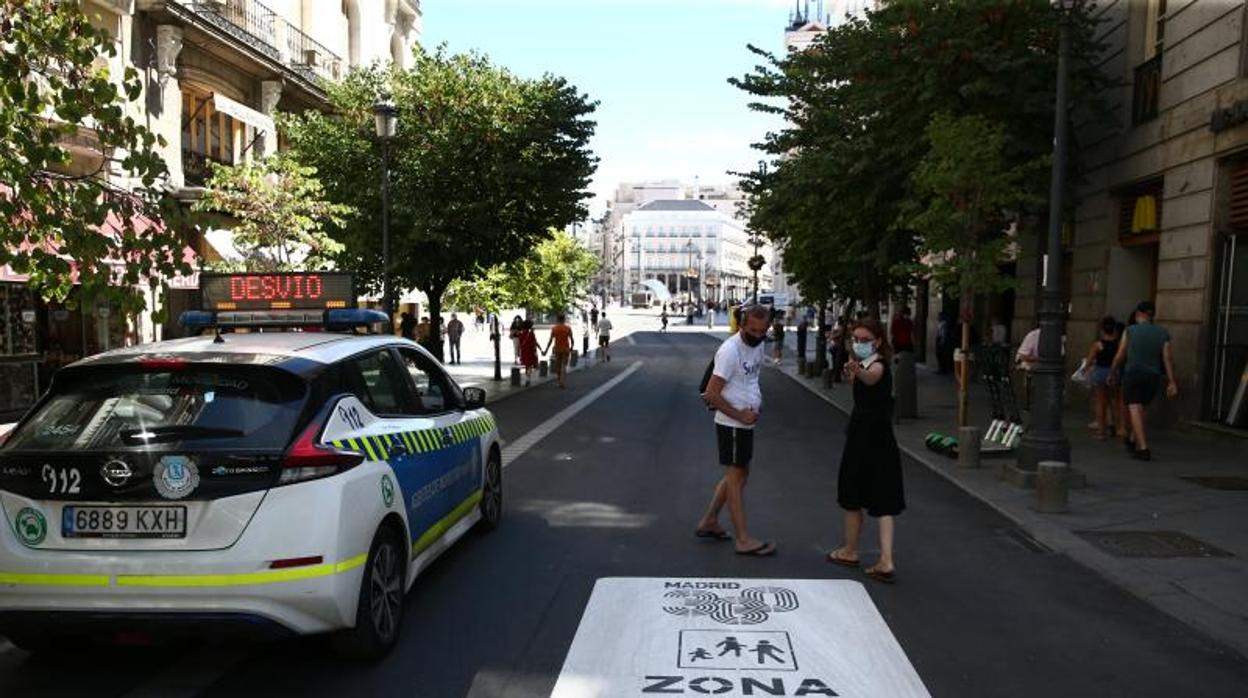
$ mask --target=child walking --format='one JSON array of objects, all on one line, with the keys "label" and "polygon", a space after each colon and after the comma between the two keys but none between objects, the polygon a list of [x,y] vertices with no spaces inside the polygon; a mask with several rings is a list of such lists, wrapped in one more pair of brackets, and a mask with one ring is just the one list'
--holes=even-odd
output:
[{"label": "child walking", "polygon": [[828,562],[855,568],[859,566],[859,541],[865,513],[879,520],[880,559],[864,571],[868,576],[885,583],[893,583],[896,577],[893,549],[896,516],[905,509],[899,449],[892,428],[892,378],[890,369],[891,353],[883,328],[877,320],[867,318],[852,329],[853,349],[845,370],[852,383],[854,406],[850,418],[838,478],[838,502],[844,514],[844,544],[826,555]]}]

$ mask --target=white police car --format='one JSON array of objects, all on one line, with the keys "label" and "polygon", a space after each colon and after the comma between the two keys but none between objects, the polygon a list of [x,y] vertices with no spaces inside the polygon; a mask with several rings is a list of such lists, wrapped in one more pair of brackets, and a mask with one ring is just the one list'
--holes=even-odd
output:
[{"label": "white police car", "polygon": [[[320,332],[254,332],[180,339],[112,351],[79,361],[57,374],[48,393],[16,427],[0,449],[0,508],[7,523],[0,531],[0,634],[31,650],[61,646],[75,635],[123,630],[154,634],[168,630],[201,632],[203,624],[246,630],[271,629],[302,634],[341,631],[341,648],[360,656],[379,656],[393,646],[400,630],[404,593],[423,568],[470,529],[497,527],[502,511],[501,455],[497,431],[482,389],[460,389],[431,355],[411,341],[392,337]],[[385,318],[375,311],[325,310],[325,324],[348,325]]]}]

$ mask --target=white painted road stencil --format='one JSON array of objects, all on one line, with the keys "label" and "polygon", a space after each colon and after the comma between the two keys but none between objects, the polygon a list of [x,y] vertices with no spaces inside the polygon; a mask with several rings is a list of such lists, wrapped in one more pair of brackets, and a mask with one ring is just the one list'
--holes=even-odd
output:
[{"label": "white painted road stencil", "polygon": [[604,578],[597,581],[552,694],[552,698],[643,698],[666,695],[765,696],[928,697],[928,691],[861,584],[853,581],[698,578]]}]

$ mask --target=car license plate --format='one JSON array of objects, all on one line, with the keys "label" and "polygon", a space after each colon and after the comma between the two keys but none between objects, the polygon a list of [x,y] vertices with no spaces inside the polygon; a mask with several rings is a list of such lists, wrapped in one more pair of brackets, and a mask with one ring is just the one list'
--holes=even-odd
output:
[{"label": "car license plate", "polygon": [[186,506],[115,506],[109,507],[87,506],[64,506],[62,513],[62,536],[66,538],[184,538],[186,534]]}]

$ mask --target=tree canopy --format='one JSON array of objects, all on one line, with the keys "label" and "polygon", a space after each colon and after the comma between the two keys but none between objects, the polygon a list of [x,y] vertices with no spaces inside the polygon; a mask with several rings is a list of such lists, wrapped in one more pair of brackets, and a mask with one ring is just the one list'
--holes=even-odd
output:
[{"label": "tree canopy", "polygon": [[[750,47],[765,62],[732,83],[759,99],[750,108],[783,115],[789,124],[756,146],[776,163],[747,175],[745,187],[754,198],[751,225],[766,232],[783,247],[785,267],[796,275],[806,297],[821,299],[831,296],[860,300],[873,307],[916,272],[931,273],[920,266],[920,251],[933,247],[902,210],[923,210],[942,193],[921,185],[915,174],[933,146],[928,129],[937,119],[974,116],[1001,138],[998,145],[1003,169],[1010,171],[1040,163],[1051,151],[1059,13],[1045,0],[896,0],[828,31],[808,50],[781,57]],[[1073,17],[1075,67],[1071,77],[1075,98],[1095,122],[1106,110],[1098,97],[1107,81],[1088,60],[1102,49],[1094,39],[1095,20],[1084,11]],[[1040,173],[1017,182],[1024,195],[1013,217],[1025,226],[1044,213],[1034,203],[1046,200],[1048,177]],[[993,229],[1004,236],[1005,225]]]},{"label": "tree canopy", "polygon": [[588,286],[601,265],[600,259],[565,232],[558,231],[535,247],[526,255],[518,260],[494,267],[472,279],[453,281],[447,293],[447,303],[453,308],[466,310],[479,306],[495,312],[506,307],[521,307],[538,312],[549,313],[565,311],[577,303],[588,290]]},{"label": "tree canopy", "polygon": [[329,231],[346,246],[338,261],[342,267],[356,271],[370,288],[379,289],[381,273],[381,148],[374,134],[373,105],[382,94],[390,95],[399,109],[398,135],[390,142],[392,279],[396,287],[422,289],[430,299],[430,316],[436,320],[444,291],[455,278],[469,278],[495,265],[521,258],[555,229],[586,217],[587,185],[597,163],[587,146],[596,124],[588,118],[597,106],[564,79],[548,75],[537,79],[522,79],[477,54],[451,54],[441,47],[430,53],[417,48],[411,69],[369,67],[354,71],[340,84],[328,87],[333,113],[295,115],[282,120],[294,158],[316,169],[329,199],[350,206],[358,213]]},{"label": "tree canopy", "polygon": [[[141,76],[129,65],[121,76],[111,73],[105,60],[117,55],[114,37],[92,25],[75,0],[0,0],[0,183],[0,263],[28,276],[44,296],[64,301],[77,283],[80,302],[110,298],[130,310],[142,309],[144,300],[131,289],[139,283],[154,284],[159,277],[190,271],[183,259],[183,239],[177,231],[177,206],[162,187],[167,171],[157,149],[159,138],[126,112],[126,104],[141,97]],[[90,166],[87,171],[71,168],[70,140],[93,153],[77,160]]]}]

